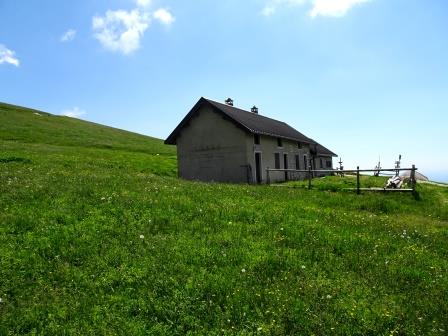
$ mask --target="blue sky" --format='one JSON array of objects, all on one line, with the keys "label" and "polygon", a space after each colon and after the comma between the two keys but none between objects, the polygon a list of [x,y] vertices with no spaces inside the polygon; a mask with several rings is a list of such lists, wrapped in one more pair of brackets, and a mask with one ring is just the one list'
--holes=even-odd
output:
[{"label": "blue sky", "polygon": [[345,167],[374,167],[380,155],[383,166],[392,166],[398,154],[403,154],[403,165],[416,164],[420,171],[434,179],[448,182],[448,2],[444,0],[225,0],[218,1],[202,0],[84,0],[70,1],[48,0],[0,0],[0,101],[31,107],[57,114],[70,114],[88,120],[164,139],[202,95],[219,101],[231,96],[238,107],[247,108],[257,104],[261,114],[284,121],[328,147],[342,157]]}]

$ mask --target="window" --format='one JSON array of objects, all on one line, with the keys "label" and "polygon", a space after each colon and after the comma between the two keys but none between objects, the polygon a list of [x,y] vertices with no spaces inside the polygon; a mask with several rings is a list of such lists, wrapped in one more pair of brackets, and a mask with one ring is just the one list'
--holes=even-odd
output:
[{"label": "window", "polygon": [[277,138],[277,146],[279,147],[283,147],[282,140],[281,138]]},{"label": "window", "polygon": [[305,170],[308,169],[308,160],[306,155],[304,155],[304,168]]},{"label": "window", "polygon": [[279,153],[275,153],[275,169],[280,169],[280,155]]},{"label": "window", "polygon": [[327,160],[326,163],[326,167],[328,168],[332,168],[332,161],[331,160]]},{"label": "window", "polygon": [[295,155],[295,168],[296,170],[300,170],[300,157],[299,155]]},{"label": "window", "polygon": [[254,144],[259,145],[260,143],[260,135],[258,134],[254,134]]},{"label": "window", "polygon": [[300,149],[302,149],[302,145],[299,141],[297,144],[297,148]]}]

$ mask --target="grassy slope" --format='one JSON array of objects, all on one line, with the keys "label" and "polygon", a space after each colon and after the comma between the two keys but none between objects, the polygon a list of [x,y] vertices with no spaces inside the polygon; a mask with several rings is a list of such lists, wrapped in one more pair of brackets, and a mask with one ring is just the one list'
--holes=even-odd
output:
[{"label": "grassy slope", "polygon": [[2,105],[0,109],[0,300],[0,334],[145,334],[298,334],[339,335],[445,334],[448,329],[448,244],[448,188],[419,184],[421,200],[415,202],[409,194],[392,195],[331,192],[331,179],[315,181],[316,190],[196,183],[176,180],[174,151],[159,141],[63,117],[39,116]]},{"label": "grassy slope", "polygon": [[149,137],[73,118],[54,115],[43,112],[2,103],[0,103],[0,136],[1,140],[13,140],[26,143],[35,143],[48,144],[62,146],[71,146],[95,148],[115,149],[136,152],[141,152],[151,154],[175,155],[175,149],[171,146],[164,146],[162,140]]}]

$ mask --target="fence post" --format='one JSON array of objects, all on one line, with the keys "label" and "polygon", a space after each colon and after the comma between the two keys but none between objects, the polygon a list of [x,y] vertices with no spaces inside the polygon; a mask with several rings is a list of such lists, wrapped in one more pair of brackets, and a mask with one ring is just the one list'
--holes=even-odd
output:
[{"label": "fence post", "polygon": [[415,177],[415,165],[412,165],[411,176],[410,176],[412,192],[415,197],[416,180]]},{"label": "fence post", "polygon": [[357,193],[359,196],[360,192],[360,177],[359,166],[357,166]]},{"label": "fence post", "polygon": [[311,172],[311,167],[309,164],[308,171],[308,189],[311,189],[311,179],[312,181]]},{"label": "fence post", "polygon": [[269,167],[267,167],[266,170],[266,181],[269,186],[270,183],[270,176]]}]

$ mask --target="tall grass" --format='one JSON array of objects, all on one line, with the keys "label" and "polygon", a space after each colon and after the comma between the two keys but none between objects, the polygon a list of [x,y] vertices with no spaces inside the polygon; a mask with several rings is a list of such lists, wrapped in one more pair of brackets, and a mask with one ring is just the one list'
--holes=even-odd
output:
[{"label": "tall grass", "polygon": [[[419,184],[420,201],[402,194],[356,194],[313,189],[199,183],[177,180],[174,156],[159,143],[151,150],[106,149],[79,143],[50,145],[51,139],[42,139],[33,143],[31,133],[29,141],[2,139],[0,145],[0,334],[11,335],[36,334],[68,334],[91,335],[106,334],[193,335],[312,335],[443,335],[447,332],[448,246],[448,188]],[[10,124],[9,134],[13,134],[15,125]]]}]

